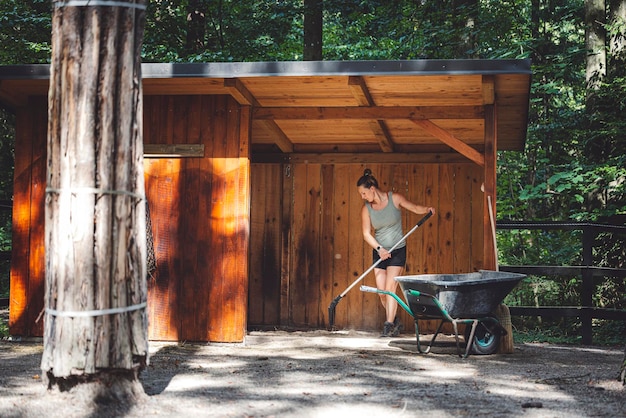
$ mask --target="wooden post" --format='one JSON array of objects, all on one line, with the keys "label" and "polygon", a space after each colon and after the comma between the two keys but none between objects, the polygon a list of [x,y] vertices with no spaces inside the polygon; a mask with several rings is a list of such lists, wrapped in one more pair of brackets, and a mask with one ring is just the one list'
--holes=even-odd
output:
[{"label": "wooden post", "polygon": [[485,142],[484,161],[485,159],[484,172],[483,227],[483,245],[484,269],[495,270],[496,265],[495,250],[493,243],[488,197],[492,198],[491,199],[494,219],[496,212],[496,170],[497,148],[497,122],[495,105],[487,105],[485,108]]},{"label": "wooden post", "polygon": [[588,345],[592,344],[592,320],[590,310],[593,304],[593,297],[594,287],[592,270],[584,267],[593,266],[593,245],[596,235],[595,228],[587,226],[583,226],[583,262],[582,281],[581,304],[582,308],[580,317],[581,323],[582,343]]},{"label": "wooden post", "polygon": [[[493,225],[496,215],[496,185],[497,179],[496,175],[497,153],[497,128],[496,105],[485,105],[485,149],[484,212],[483,219],[484,241],[483,245],[484,251],[484,269],[498,270],[498,261],[497,263],[495,228]],[[499,304],[496,314],[501,324],[508,333],[501,337],[498,353],[506,354],[514,353],[514,344],[512,332],[512,327],[509,309],[505,304]]]},{"label": "wooden post", "polygon": [[101,0],[90,4],[54,2],[52,29],[52,55],[48,109],[47,180],[45,213],[46,229],[46,273],[44,347],[41,368],[48,387],[66,390],[79,384],[92,382],[105,396],[115,390],[115,396],[144,393],[137,379],[138,372],[148,363],[146,300],[146,244],[142,130],[142,102],[140,52],[145,14],[145,0],[115,2],[111,7]]}]

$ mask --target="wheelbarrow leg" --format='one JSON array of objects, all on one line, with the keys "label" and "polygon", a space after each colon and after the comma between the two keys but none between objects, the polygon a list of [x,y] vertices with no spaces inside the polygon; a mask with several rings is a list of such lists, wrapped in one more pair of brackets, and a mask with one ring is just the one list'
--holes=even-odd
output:
[{"label": "wheelbarrow leg", "polygon": [[418,352],[423,354],[427,354],[430,350],[430,346],[428,346],[426,350],[422,350],[420,342],[420,338],[418,320],[416,317],[414,321],[415,323],[415,331],[417,348]]},{"label": "wheelbarrow leg", "polygon": [[[479,320],[475,319],[471,321],[472,327],[469,336],[468,341],[466,341],[466,347],[464,355],[461,355],[459,344],[458,335],[456,324],[456,320],[454,323],[454,327],[457,344],[457,350],[459,357],[466,358],[468,357],[474,340],[476,330]],[[470,325],[467,322],[466,325]]]},{"label": "wheelbarrow leg", "polygon": [[419,320],[415,319],[416,336],[417,342],[417,346],[418,352],[424,354],[428,354],[430,351],[433,345],[435,340],[439,334],[443,326],[443,325],[446,321],[444,320],[440,321],[439,325],[429,344],[425,350],[424,351],[421,347],[419,336],[418,321]]}]

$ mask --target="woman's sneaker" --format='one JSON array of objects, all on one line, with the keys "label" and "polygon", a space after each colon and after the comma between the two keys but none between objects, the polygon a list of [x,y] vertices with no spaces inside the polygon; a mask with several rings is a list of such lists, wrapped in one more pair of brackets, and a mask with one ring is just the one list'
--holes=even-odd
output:
[{"label": "woman's sneaker", "polygon": [[399,317],[395,317],[393,324],[392,322],[393,328],[391,334],[393,337],[399,336],[400,333],[403,328],[403,326],[400,322],[398,318]]},{"label": "woman's sneaker", "polygon": [[386,321],[384,324],[383,330],[381,334],[381,337],[391,337],[394,329],[394,323]]}]

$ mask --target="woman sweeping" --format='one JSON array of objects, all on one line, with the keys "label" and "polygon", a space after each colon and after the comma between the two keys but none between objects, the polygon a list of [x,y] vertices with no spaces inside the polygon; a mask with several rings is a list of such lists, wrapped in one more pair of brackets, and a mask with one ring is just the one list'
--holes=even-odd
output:
[{"label": "woman sweeping", "polygon": [[[401,207],[416,214],[435,213],[435,209],[410,202],[401,194],[381,191],[375,178],[370,169],[365,169],[363,176],[357,182],[358,192],[365,203],[361,211],[363,237],[366,243],[373,248],[373,262],[381,261],[374,269],[376,284],[379,289],[396,293],[397,283],[394,278],[401,275],[406,263],[406,243],[404,242],[397,246],[391,254],[387,249],[391,248],[403,238],[403,234],[401,218]],[[396,316],[397,308],[397,302],[393,297],[386,295],[380,295],[381,302],[386,312],[386,319],[383,326],[382,337],[398,336],[400,330],[400,324]],[[372,236],[372,227],[375,232]]]}]

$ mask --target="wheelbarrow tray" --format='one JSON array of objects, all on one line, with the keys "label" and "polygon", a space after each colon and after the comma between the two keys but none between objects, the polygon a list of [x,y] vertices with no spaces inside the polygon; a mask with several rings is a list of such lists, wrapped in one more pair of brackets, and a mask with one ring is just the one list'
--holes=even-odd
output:
[{"label": "wheelbarrow tray", "polygon": [[[432,297],[425,297],[420,294],[434,296],[452,318],[479,318],[491,315],[511,290],[526,276],[522,274],[494,271],[480,270],[479,272],[458,274],[429,274],[405,276],[399,276],[395,279],[400,285],[406,300],[415,318],[419,317],[423,319],[444,319],[440,308],[434,302]],[[412,294],[409,290],[419,291],[419,296]]]}]

